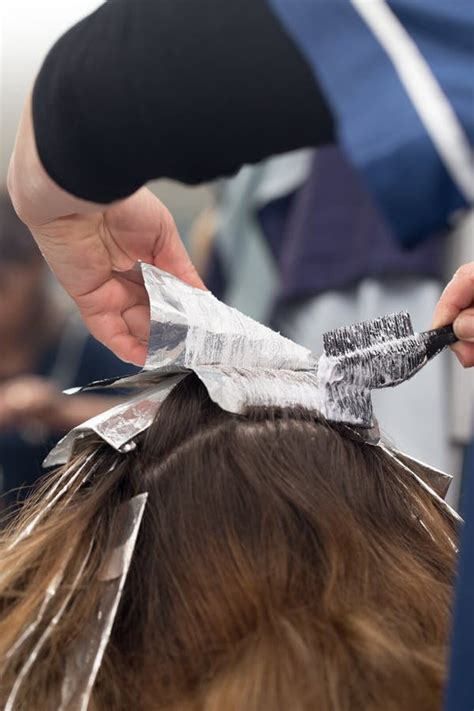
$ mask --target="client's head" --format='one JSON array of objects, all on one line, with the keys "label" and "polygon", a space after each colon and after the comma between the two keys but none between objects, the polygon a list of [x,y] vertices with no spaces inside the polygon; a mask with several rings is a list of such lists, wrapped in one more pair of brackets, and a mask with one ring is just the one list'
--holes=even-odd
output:
[{"label": "client's head", "polygon": [[[254,409],[243,416],[228,414],[212,403],[198,379],[190,375],[164,401],[154,423],[133,452],[118,457],[98,441],[89,441],[80,459],[95,448],[100,469],[87,485],[73,486],[31,535],[8,552],[12,532],[6,534],[0,562],[0,651],[3,656],[3,688],[10,689],[34,641],[30,640],[6,660],[5,654],[38,614],[46,589],[61,568],[65,579],[51,605],[60,609],[91,540],[93,548],[69,604],[23,684],[16,709],[56,709],[67,653],[96,607],[100,588],[97,579],[116,505],[143,491],[150,494],[111,637],[93,692],[90,708],[96,711],[160,710],[174,711],[432,711],[441,705],[454,559],[454,527],[436,503],[403,468],[380,449],[353,440],[306,411]],[[22,516],[33,516],[48,482]]]}]

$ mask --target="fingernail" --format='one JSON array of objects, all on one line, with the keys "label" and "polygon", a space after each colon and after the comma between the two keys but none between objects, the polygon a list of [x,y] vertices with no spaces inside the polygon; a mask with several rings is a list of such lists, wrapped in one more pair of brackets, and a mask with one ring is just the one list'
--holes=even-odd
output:
[{"label": "fingernail", "polygon": [[466,315],[461,314],[454,322],[454,330],[457,337],[461,340],[474,342],[474,316],[466,314]]}]

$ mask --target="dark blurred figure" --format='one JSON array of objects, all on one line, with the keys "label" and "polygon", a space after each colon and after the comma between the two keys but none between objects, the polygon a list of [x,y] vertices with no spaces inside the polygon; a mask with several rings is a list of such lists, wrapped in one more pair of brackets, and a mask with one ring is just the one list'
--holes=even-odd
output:
[{"label": "dark blurred figure", "polygon": [[108,396],[87,395],[65,396],[60,393],[66,388],[85,384],[92,380],[133,372],[133,367],[122,362],[90,336],[76,315],[55,295],[44,260],[28,230],[18,219],[4,190],[0,194],[0,484],[3,506],[25,496],[29,487],[41,473],[41,463],[48,450],[57,439],[69,429],[115,404],[116,400]]}]

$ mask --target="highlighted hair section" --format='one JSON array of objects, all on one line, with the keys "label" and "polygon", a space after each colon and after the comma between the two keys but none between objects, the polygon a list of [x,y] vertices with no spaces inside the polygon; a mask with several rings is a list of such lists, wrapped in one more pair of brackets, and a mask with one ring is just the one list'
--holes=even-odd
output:
[{"label": "highlighted hair section", "polygon": [[[85,439],[73,465],[47,478],[19,516],[4,530],[0,552],[0,618],[1,700],[4,705],[36,643],[59,611],[63,610],[17,692],[14,710],[60,709],[68,673],[80,673],[74,651],[102,600],[105,562],[121,504],[147,492],[148,497],[118,609],[88,706],[95,711],[315,711],[432,711],[441,707],[457,539],[455,525],[443,508],[398,461],[381,448],[353,439],[308,410],[254,408],[241,415],[225,412],[212,402],[198,378],[192,375],[178,384],[161,406],[153,424],[130,453],[119,455],[97,439]],[[60,477],[71,478],[76,477],[29,533],[20,537]],[[87,459],[91,476],[76,476]]]}]

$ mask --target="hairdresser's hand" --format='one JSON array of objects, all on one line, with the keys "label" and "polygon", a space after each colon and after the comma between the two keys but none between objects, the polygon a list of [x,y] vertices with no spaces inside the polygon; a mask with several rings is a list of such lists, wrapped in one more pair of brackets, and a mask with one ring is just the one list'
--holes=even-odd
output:
[{"label": "hairdresser's hand", "polygon": [[433,322],[433,329],[453,323],[455,335],[461,340],[452,347],[463,367],[474,367],[474,261],[459,268],[445,289],[435,311]]},{"label": "hairdresser's hand", "polygon": [[58,279],[76,303],[86,324],[93,335],[123,359],[140,365],[145,361],[149,331],[149,306],[146,291],[137,274],[127,274],[138,259],[159,267],[198,287],[203,285],[181,241],[172,217],[164,205],[147,189],[143,188],[125,200],[106,206],[86,202],[67,193],[51,180],[42,166],[37,153],[32,123],[30,102],[28,102],[22,117],[8,175],[8,184],[12,200],[20,217],[30,229],[44,256]]}]

